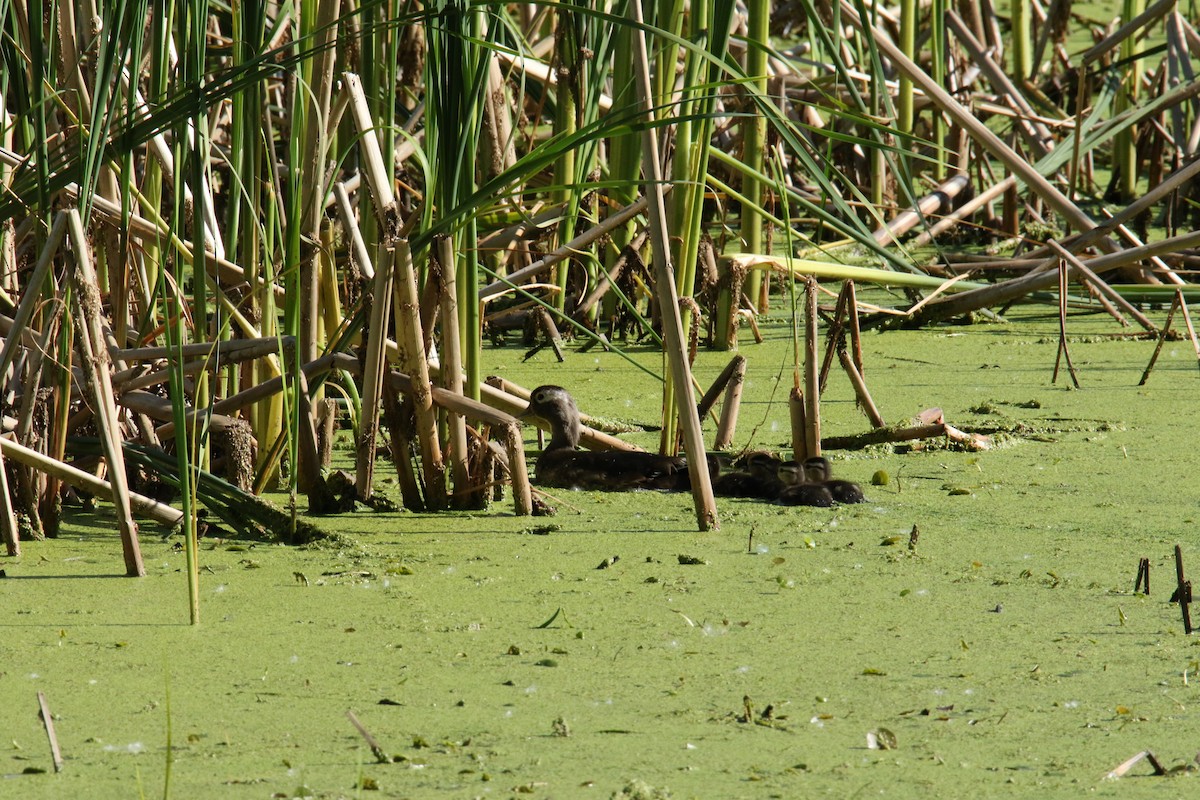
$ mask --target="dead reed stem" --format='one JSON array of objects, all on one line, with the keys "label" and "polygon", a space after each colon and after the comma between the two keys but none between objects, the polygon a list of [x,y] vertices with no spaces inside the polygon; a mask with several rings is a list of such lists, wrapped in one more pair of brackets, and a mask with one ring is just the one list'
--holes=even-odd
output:
[{"label": "dead reed stem", "polygon": [[1182,555],[1181,546],[1176,544],[1174,550],[1177,579],[1176,595],[1180,606],[1185,635],[1190,635],[1193,630],[1190,615],[1190,605],[1192,598],[1192,589],[1191,582],[1185,578]]},{"label": "dead reed stem", "polygon": [[385,234],[385,244],[389,241],[401,225],[401,221],[390,176],[375,130],[375,123],[368,106],[359,76],[351,72],[342,73],[343,89],[350,97],[348,108],[360,136],[359,143],[363,170],[377,220]]},{"label": "dead reed stem", "polygon": [[1105,306],[1116,319],[1124,325],[1129,325],[1114,307],[1118,307],[1130,315],[1147,331],[1156,333],[1157,329],[1149,319],[1123,297],[1112,289],[1107,283],[1076,256],[1052,238],[1046,243],[1053,249],[1077,271],[1089,287],[1095,290],[1101,298],[1106,300]]},{"label": "dead reed stem", "polygon": [[865,374],[862,347],[861,333],[855,281],[847,280],[845,287],[847,298],[846,313],[850,336],[850,351],[853,362],[861,376]]},{"label": "dead reed stem", "polygon": [[[438,284],[440,301],[442,355],[444,367],[438,374],[446,390],[456,395],[463,395],[463,360],[461,354],[456,282],[456,263],[452,238],[440,237],[435,240],[434,253],[436,257],[435,274],[429,281]],[[453,504],[459,508],[470,502],[471,478],[468,465],[468,443],[465,417],[452,410],[448,416],[449,438],[449,456],[454,489]]]},{"label": "dead reed stem", "polygon": [[817,295],[817,281],[809,276],[805,284],[806,311],[805,316],[805,360],[804,367],[805,427],[806,459],[821,455],[820,389],[818,363],[818,349],[819,345]]},{"label": "dead reed stem", "polygon": [[377,445],[378,426],[387,362],[386,346],[391,315],[394,271],[388,259],[393,252],[384,250],[384,260],[372,281],[371,313],[365,352],[365,358],[358,437],[356,444],[356,491],[359,499],[368,500],[372,494],[374,464]]},{"label": "dead reed stem", "polygon": [[1175,313],[1183,301],[1182,292],[1177,291],[1174,297],[1164,324],[1160,330],[1155,347],[1150,360],[1142,375],[1138,385],[1141,386],[1146,384],[1163,346],[1170,332]]},{"label": "dead reed stem", "polygon": [[715,405],[720,394],[739,371],[739,361],[741,365],[741,371],[744,376],[745,357],[738,355],[731,360],[713,382],[709,388],[702,396],[698,403],[698,413],[701,418],[706,417]]},{"label": "dead reed stem", "polygon": [[445,469],[437,429],[437,422],[433,407],[429,367],[422,332],[415,272],[407,242],[398,238],[394,253],[396,320],[402,362],[406,373],[413,376],[413,395],[417,424],[417,437],[420,447],[425,501],[430,511],[446,508]]},{"label": "dead reed stem", "polygon": [[1060,260],[1058,272],[1059,286],[1059,345],[1051,383],[1056,383],[1059,372],[1060,364],[1064,356],[1072,382],[1076,389],[1081,388],[1069,352],[1066,329],[1068,277],[1068,268],[1065,260]]},{"label": "dead reed stem", "polygon": [[847,299],[847,288],[853,282],[845,281],[838,295],[832,319],[828,323],[826,334],[826,347],[820,370],[818,384],[820,391],[825,391],[829,372],[836,354],[842,346],[844,333]]},{"label": "dead reed stem", "polygon": [[[656,129],[648,124],[642,132],[643,169],[645,177],[645,194],[648,201],[649,229],[654,252],[654,287],[663,321],[664,350],[671,370],[676,410],[682,430],[698,527],[702,531],[719,528],[719,520],[706,460],[704,443],[695,401],[680,312],[670,260],[670,248]],[[644,32],[639,29],[631,34],[635,63],[635,85],[638,104],[649,118],[654,114],[648,52]],[[643,23],[641,0],[632,0],[629,7],[634,23],[640,27]]]},{"label": "dead reed stem", "polygon": [[503,427],[504,446],[508,457],[509,473],[512,484],[514,508],[516,516],[528,516],[533,513],[532,490],[529,480],[520,423],[514,422]]},{"label": "dead reed stem", "polygon": [[856,394],[857,400],[873,427],[878,428],[885,427],[885,423],[870,394],[863,377],[855,365],[851,356],[847,350],[839,349],[838,355],[843,368],[848,376]]},{"label": "dead reed stem", "polygon": [[314,499],[324,495],[325,483],[320,470],[320,458],[318,453],[317,436],[308,381],[303,369],[288,373],[288,377],[294,384],[294,391],[298,410],[297,445],[297,489],[308,496],[311,505]]},{"label": "dead reed stem", "polygon": [[378,763],[391,763],[391,758],[351,710],[347,710],[346,715],[349,720],[363,738],[368,745],[373,755]]},{"label": "dead reed stem", "polygon": [[997,199],[1016,184],[1016,178],[1010,175],[999,182],[992,185],[947,214],[928,229],[917,235],[912,241],[911,246],[915,248],[923,247],[931,242],[938,236],[950,230],[982,208]]},{"label": "dead reed stem", "polygon": [[823,443],[824,447],[831,449],[861,449],[875,444],[894,443],[923,439],[943,438],[970,451],[985,451],[992,447],[989,436],[966,432],[942,421],[916,425],[898,428],[883,428],[856,435],[829,437]]},{"label": "dead reed stem", "polygon": [[402,402],[399,390],[395,388],[389,379],[384,388],[384,412],[389,432],[389,440],[393,465],[396,470],[403,503],[405,508],[411,511],[426,511],[425,504],[416,470],[413,463],[413,445],[410,433],[413,417],[413,402],[411,396],[405,396]]},{"label": "dead reed stem", "polygon": [[[0,437],[0,447],[7,458],[47,474],[53,475],[64,482],[98,496],[111,496],[113,492],[111,483],[85,471],[20,444],[6,437]],[[176,509],[130,490],[128,494],[132,510],[169,527],[177,526],[182,520],[182,513]]]},{"label": "dead reed stem", "polygon": [[547,254],[537,261],[481,288],[479,292],[479,298],[482,302],[503,293],[530,276],[535,275],[565,259],[573,257],[576,253],[635,217],[646,212],[649,200],[643,198],[614,213],[565,244]]},{"label": "dead reed stem", "polygon": [[122,439],[121,426],[111,382],[111,360],[103,326],[102,306],[97,277],[92,265],[92,256],[78,211],[72,208],[68,213],[68,230],[74,253],[70,274],[73,285],[72,301],[80,350],[88,361],[83,371],[85,388],[93,405],[98,432],[108,466],[118,528],[121,537],[127,576],[138,577],[145,575],[138,539],[137,525],[132,516],[127,475],[121,445]]},{"label": "dead reed stem", "polygon": [[1200,341],[1197,337],[1196,331],[1192,322],[1185,299],[1183,298],[1181,289],[1177,289],[1176,292],[1179,299],[1179,308],[1184,320],[1190,341],[1197,356],[1198,364],[1200,364]]},{"label": "dead reed stem", "polygon": [[346,185],[344,181],[338,181],[333,184],[333,193],[339,217],[350,240],[350,248],[352,256],[348,261],[365,281],[371,281],[374,276],[373,262],[360,228]]},{"label": "dead reed stem", "polygon": [[888,223],[875,231],[874,238],[880,245],[887,245],[898,241],[902,236],[931,215],[950,205],[953,199],[969,186],[969,177],[965,174],[956,174],[945,181],[932,192],[919,200],[914,209],[907,210]]},{"label": "dead reed stem", "polygon": [[0,535],[3,539],[7,556],[16,557],[20,556],[20,533],[13,507],[7,475],[7,468],[3,456],[4,451],[0,450]]},{"label": "dead reed stem", "polygon": [[616,282],[629,263],[644,246],[648,238],[648,233],[644,231],[637,235],[623,251],[610,270],[601,277],[596,288],[581,302],[576,310],[577,314],[585,316],[598,301],[602,299]]}]

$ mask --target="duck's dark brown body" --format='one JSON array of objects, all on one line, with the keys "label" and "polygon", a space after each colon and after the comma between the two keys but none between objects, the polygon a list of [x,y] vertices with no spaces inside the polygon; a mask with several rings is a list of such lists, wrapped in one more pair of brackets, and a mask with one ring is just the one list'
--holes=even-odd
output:
[{"label": "duck's dark brown body", "polygon": [[535,478],[539,484],[552,487],[614,491],[645,489],[682,491],[691,489],[686,459],[643,452],[625,451],[584,452],[577,449],[581,433],[580,413],[570,394],[562,387],[546,385],[532,390],[528,413],[540,417],[551,426],[551,439],[537,461]]}]

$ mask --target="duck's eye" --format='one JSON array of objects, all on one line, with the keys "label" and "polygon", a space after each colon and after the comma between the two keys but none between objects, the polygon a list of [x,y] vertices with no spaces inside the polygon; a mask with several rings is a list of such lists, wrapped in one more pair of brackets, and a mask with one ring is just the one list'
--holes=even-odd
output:
[{"label": "duck's eye", "polygon": [[533,394],[533,401],[536,403],[540,403],[545,402],[546,398],[545,396],[545,392],[540,391]]}]

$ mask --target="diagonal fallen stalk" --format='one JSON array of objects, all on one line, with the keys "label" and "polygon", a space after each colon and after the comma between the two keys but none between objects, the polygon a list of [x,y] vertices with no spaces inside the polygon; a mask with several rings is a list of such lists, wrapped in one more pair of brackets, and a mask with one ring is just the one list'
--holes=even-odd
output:
[{"label": "diagonal fallen stalk", "polygon": [[[5,437],[0,437],[0,448],[6,457],[34,469],[54,476],[66,483],[98,496],[111,496],[113,490],[109,482],[69,464],[57,460]],[[129,491],[129,502],[132,509],[139,514],[168,526],[179,525],[183,513],[172,507],[135,492]]]}]

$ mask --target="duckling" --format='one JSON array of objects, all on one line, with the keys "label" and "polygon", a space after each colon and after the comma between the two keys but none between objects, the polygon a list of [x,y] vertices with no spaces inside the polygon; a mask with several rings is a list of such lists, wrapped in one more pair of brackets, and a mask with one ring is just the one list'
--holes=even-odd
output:
[{"label": "duckling", "polygon": [[821,485],[828,489],[834,500],[840,503],[866,503],[865,497],[860,486],[850,481],[832,479],[830,464],[826,458],[818,456],[805,460],[804,465],[804,472],[808,482]]},{"label": "duckling", "polygon": [[736,471],[713,477],[713,493],[718,496],[774,500],[784,488],[784,482],[776,475],[781,460],[764,451],[754,451],[734,461]]},{"label": "duckling", "polygon": [[536,475],[539,484],[556,487],[616,491],[639,489],[654,489],[680,491],[690,490],[690,481],[686,459],[643,452],[621,451],[598,452],[577,450],[582,428],[579,410],[570,394],[562,386],[544,385],[533,390],[526,415],[535,415],[546,421],[551,429],[551,439],[537,460]]},{"label": "duckling", "polygon": [[833,505],[833,497],[829,489],[825,485],[809,482],[800,464],[795,461],[788,461],[781,464],[778,470],[779,478],[785,485],[778,495],[777,502],[783,505],[798,505],[818,507],[829,507]]}]

